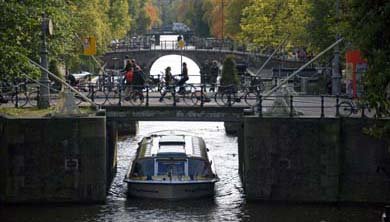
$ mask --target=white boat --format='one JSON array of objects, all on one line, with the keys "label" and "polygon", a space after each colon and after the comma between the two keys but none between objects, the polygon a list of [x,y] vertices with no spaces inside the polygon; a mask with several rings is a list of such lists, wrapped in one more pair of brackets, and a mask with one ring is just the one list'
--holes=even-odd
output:
[{"label": "white boat", "polygon": [[213,165],[207,154],[208,150],[203,139],[200,137],[188,135],[181,133],[174,133],[171,131],[164,131],[143,138],[139,145],[136,156],[124,180],[128,185],[128,196],[163,199],[182,199],[206,197],[214,195],[214,185],[219,179],[215,172]]}]

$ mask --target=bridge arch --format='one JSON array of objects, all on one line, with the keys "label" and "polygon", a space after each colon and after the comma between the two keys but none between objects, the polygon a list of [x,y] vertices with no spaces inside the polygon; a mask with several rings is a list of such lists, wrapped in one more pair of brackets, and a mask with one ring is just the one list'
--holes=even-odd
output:
[{"label": "bridge arch", "polygon": [[[267,58],[266,55],[238,51],[207,49],[186,49],[182,50],[174,49],[162,49],[154,50],[152,49],[118,50],[106,53],[102,58],[105,63],[107,68],[114,69],[124,68],[124,61],[126,56],[136,59],[140,65],[144,68],[146,72],[149,72],[151,67],[156,60],[163,56],[175,54],[181,54],[191,59],[201,68],[208,62],[215,60],[221,62],[229,55],[233,55],[236,61],[246,63],[250,67],[257,70],[264,62]],[[295,68],[299,67],[304,63],[295,61],[283,61],[279,59],[273,59],[267,64],[266,68],[282,67],[287,68]]]},{"label": "bridge arch", "polygon": [[[146,69],[150,71],[152,67],[156,62],[158,60],[166,56],[180,56],[180,53],[172,53],[170,54],[162,55],[158,55],[150,58],[149,62],[147,63],[146,64]],[[184,52],[182,56],[187,58],[191,60],[201,69],[202,67],[202,63],[201,63],[194,58],[186,55],[185,56]],[[151,73],[149,74],[153,74],[155,73]]]}]

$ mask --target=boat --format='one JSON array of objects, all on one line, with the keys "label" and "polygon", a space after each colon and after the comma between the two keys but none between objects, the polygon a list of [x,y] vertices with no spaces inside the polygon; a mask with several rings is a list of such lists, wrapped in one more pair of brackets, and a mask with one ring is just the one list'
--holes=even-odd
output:
[{"label": "boat", "polygon": [[189,135],[185,133],[170,131],[161,131],[145,137],[138,143],[138,147],[136,155],[128,171],[124,180],[128,185],[128,195],[135,197],[176,200],[181,199],[199,198],[213,196],[215,183],[219,181],[213,164],[208,155],[208,149],[203,139],[197,136]]}]

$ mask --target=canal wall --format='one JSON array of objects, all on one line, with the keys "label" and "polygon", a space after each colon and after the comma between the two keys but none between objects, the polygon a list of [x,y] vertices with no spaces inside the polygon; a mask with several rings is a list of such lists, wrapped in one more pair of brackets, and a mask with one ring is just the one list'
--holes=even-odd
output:
[{"label": "canal wall", "polygon": [[383,125],[387,120],[379,120],[344,118],[325,119],[295,118],[269,118],[245,117],[243,121],[243,131],[239,135],[239,149],[240,173],[245,191],[248,200],[303,202],[353,202],[376,203],[390,203],[390,162],[389,143],[383,140],[376,139],[364,133],[364,129],[373,125]]},{"label": "canal wall", "polygon": [[[114,160],[107,161],[107,153],[112,156],[116,155],[107,151],[109,146],[113,146],[113,142],[107,142],[106,127],[106,116],[91,116],[89,117],[61,118],[10,118],[0,117],[0,203],[40,203],[65,202],[88,203],[105,201],[109,171],[114,169]],[[115,138],[115,130],[111,129],[109,135],[114,134],[111,138]]]}]

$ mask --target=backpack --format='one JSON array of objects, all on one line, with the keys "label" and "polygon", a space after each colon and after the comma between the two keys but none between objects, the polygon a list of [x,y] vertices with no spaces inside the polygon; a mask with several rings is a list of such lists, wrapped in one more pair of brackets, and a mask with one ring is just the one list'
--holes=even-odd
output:
[{"label": "backpack", "polygon": [[126,72],[125,77],[127,83],[131,83],[133,80],[134,75],[133,71],[130,70]]}]

